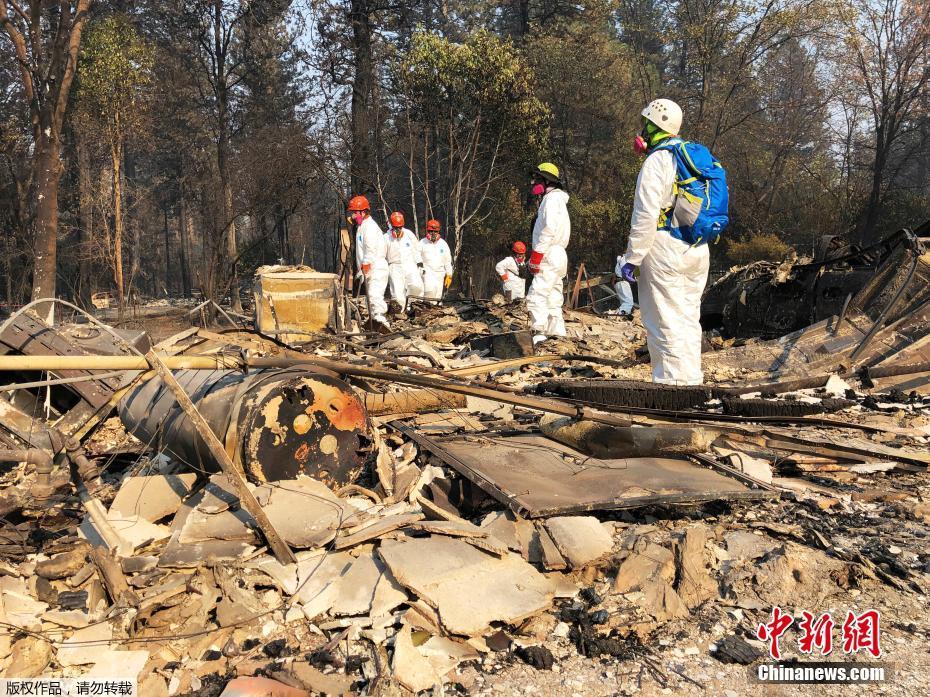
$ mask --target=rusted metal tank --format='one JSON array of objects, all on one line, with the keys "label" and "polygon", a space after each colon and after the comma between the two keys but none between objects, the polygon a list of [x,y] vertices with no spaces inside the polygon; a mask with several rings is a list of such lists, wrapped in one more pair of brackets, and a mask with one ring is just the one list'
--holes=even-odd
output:
[{"label": "rusted metal tank", "polygon": [[[352,482],[361,471],[370,437],[370,423],[365,406],[348,384],[329,373],[305,367],[257,370],[244,373],[232,370],[180,370],[175,376],[226,448],[234,462],[241,465],[248,476],[256,482],[295,478],[299,473],[314,477],[330,485],[340,485]],[[168,389],[158,377],[132,390],[118,404],[119,415],[126,428],[144,443],[159,448],[196,469],[214,471],[218,469],[205,444]]]},{"label": "rusted metal tank", "polygon": [[334,326],[338,292],[338,277],[333,274],[317,272],[307,267],[265,266],[258,269],[255,275],[253,289],[255,304],[255,326],[260,332],[276,335],[283,340],[297,342],[311,339],[313,333],[329,326]]}]

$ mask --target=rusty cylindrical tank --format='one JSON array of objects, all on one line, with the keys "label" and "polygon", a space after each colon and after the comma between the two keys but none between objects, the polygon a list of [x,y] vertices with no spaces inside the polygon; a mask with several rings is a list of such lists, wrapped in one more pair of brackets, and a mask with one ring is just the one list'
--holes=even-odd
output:
[{"label": "rusty cylindrical tank", "polygon": [[[363,450],[371,434],[366,407],[348,384],[329,373],[305,367],[257,370],[244,373],[232,370],[180,370],[173,374],[222,442],[230,456],[255,481],[270,481],[295,478],[299,474],[305,474],[331,485],[350,484],[360,473],[365,457]],[[169,390],[158,377],[131,390],[118,404],[119,415],[127,430],[152,448],[159,448],[196,469],[214,471],[218,468],[207,447]]]}]

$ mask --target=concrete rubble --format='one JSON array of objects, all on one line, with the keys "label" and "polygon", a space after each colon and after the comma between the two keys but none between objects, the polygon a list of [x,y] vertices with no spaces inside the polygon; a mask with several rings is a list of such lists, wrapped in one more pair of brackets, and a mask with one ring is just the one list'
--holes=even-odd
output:
[{"label": "concrete rubble", "polygon": [[[677,389],[650,385],[641,324],[579,310],[566,311],[570,337],[548,342],[542,355],[524,349],[525,309],[500,302],[458,301],[439,306],[416,304],[409,318],[395,317],[390,336],[320,330],[328,315],[317,307],[309,330],[295,311],[284,342],[242,329],[221,334],[195,327],[153,345],[166,362],[215,360],[217,372],[267,376],[247,380],[251,411],[237,411],[236,399],[193,395],[236,467],[227,470],[186,425],[166,425],[185,439],[183,449],[156,437],[137,439],[115,413],[126,394],[142,395],[152,372],[135,368],[119,381],[83,371],[86,382],[52,386],[48,419],[35,419],[33,436],[20,419],[38,393],[14,389],[1,399],[12,420],[0,418],[0,439],[7,448],[44,448],[58,458],[51,474],[26,461],[1,465],[0,480],[0,675],[118,675],[139,680],[141,695],[492,694],[691,694],[754,694],[740,667],[767,655],[755,632],[776,605],[792,612],[880,608],[890,660],[927,636],[926,613],[930,406],[925,383],[887,392],[849,364],[827,366],[821,385],[788,384],[811,375],[759,369],[768,360],[720,333],[708,333],[707,385]],[[81,349],[80,355],[134,359],[153,347],[146,335],[124,345],[114,339]],[[764,401],[768,416],[739,416],[725,400]],[[298,366],[322,377],[282,383],[273,373]],[[81,333],[62,329],[46,347],[79,345]],[[836,412],[802,413],[791,405],[821,405],[840,399]],[[282,269],[272,269],[255,292],[264,299]],[[277,442],[282,448],[271,468],[259,461]],[[216,377],[203,389],[223,391],[233,378]],[[12,356],[29,343],[0,338]],[[16,323],[19,333],[35,330],[38,319]],[[322,431],[304,417],[327,413]],[[346,305],[339,321],[351,327],[352,308]],[[266,399],[273,383],[281,399]],[[788,266],[777,283],[791,283]],[[124,418],[137,425],[146,413]]]}]

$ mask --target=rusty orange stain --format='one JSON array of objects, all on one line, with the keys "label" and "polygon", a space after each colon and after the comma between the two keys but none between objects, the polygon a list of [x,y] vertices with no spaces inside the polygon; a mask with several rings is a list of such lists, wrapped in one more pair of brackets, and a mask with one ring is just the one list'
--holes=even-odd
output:
[{"label": "rusty orange stain", "polygon": [[316,411],[322,412],[330,423],[336,428],[343,431],[365,430],[366,421],[364,408],[360,400],[354,395],[332,386],[314,381],[308,380],[314,395],[314,401],[305,411],[308,415]]},{"label": "rusty orange stain", "polygon": [[294,459],[302,465],[306,464],[306,463],[310,456],[310,447],[308,443],[304,442],[299,447],[295,452]]}]

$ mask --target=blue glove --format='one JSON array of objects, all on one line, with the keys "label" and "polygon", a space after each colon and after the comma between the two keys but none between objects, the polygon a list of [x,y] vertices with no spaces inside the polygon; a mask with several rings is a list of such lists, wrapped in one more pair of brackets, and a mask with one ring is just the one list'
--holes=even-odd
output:
[{"label": "blue glove", "polygon": [[622,279],[630,283],[636,283],[637,281],[634,276],[634,272],[637,267],[630,263],[626,263],[621,267],[620,274]]}]

